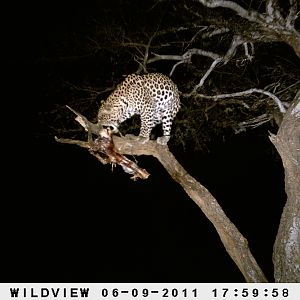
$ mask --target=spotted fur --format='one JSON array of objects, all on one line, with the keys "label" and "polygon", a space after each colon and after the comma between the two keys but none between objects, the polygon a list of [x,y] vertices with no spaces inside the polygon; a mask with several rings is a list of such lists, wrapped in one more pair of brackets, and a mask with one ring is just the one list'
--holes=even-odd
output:
[{"label": "spotted fur", "polygon": [[98,124],[104,127],[111,127],[114,132],[118,132],[118,128],[120,124],[134,115],[140,115],[141,123],[140,133],[138,139],[144,141],[148,141],[152,130],[157,124],[162,123],[163,136],[158,138],[157,143],[165,145],[169,141],[170,137],[172,122],[180,107],[180,102],[179,93],[177,87],[170,78],[162,74],[156,73],[151,73],[144,75],[137,75],[133,74],[126,77],[124,81],[119,85],[101,106],[98,113]]}]

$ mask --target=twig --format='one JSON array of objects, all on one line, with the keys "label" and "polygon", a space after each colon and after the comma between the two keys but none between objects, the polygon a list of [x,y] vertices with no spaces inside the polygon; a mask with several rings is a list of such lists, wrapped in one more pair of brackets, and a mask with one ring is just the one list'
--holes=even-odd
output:
[{"label": "twig", "polygon": [[294,25],[296,18],[297,20],[298,15],[296,15],[300,12],[297,12],[297,1],[295,0],[291,0],[289,1],[291,6],[289,12],[289,13],[286,19],[286,26],[291,29],[294,29]]},{"label": "twig", "polygon": [[238,124],[240,128],[239,130],[236,130],[236,133],[238,133],[241,131],[245,131],[247,127],[254,128],[258,127],[265,123],[269,122],[272,118],[272,116],[268,114],[262,114],[262,115],[252,118],[246,121],[241,122]]},{"label": "twig", "polygon": [[266,9],[267,15],[266,20],[271,23],[272,22],[279,22],[283,23],[284,21],[284,20],[280,12],[277,8],[276,3],[275,4],[274,0],[268,0],[266,3]]},{"label": "twig", "polygon": [[240,92],[226,94],[222,94],[213,96],[210,96],[202,94],[197,94],[197,97],[203,98],[216,100],[221,99],[233,97],[238,97],[248,95],[254,93],[259,93],[264,94],[271,98],[272,98],[279,108],[279,109],[281,113],[285,113],[287,111],[286,110],[279,98],[270,92],[262,89],[253,88],[248,90]]},{"label": "twig", "polygon": [[233,56],[234,56],[236,52],[236,48],[241,45],[245,43],[246,42],[244,38],[243,38],[239,35],[235,35],[233,38],[230,46],[226,53],[222,59],[225,65]]},{"label": "twig", "polygon": [[[254,47],[253,43],[244,42],[243,44],[246,58],[248,59],[246,60],[252,61],[254,52]],[[251,55],[249,52],[248,44],[250,44],[251,48]]]},{"label": "twig", "polygon": [[216,35],[218,35],[231,31],[227,28],[223,27],[215,29],[213,31],[205,33],[201,36],[203,39],[206,38],[210,38]]},{"label": "twig", "polygon": [[214,69],[221,60],[219,59],[215,59],[217,60],[214,60],[210,67],[203,76],[198,84],[193,88],[192,92],[191,92],[187,94],[183,94],[184,97],[189,97],[193,95],[197,92],[198,88],[202,87],[205,81],[209,75]]}]

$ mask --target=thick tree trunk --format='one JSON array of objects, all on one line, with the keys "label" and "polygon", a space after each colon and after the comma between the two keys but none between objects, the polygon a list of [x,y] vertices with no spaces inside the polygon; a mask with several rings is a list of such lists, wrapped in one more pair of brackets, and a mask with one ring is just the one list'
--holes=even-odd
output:
[{"label": "thick tree trunk", "polygon": [[279,228],[274,247],[273,257],[275,282],[300,282],[300,90],[299,90],[291,106],[284,117],[278,132],[276,136],[272,135],[270,138],[278,151],[282,159],[285,172],[285,188],[287,196],[287,201],[282,214]]}]

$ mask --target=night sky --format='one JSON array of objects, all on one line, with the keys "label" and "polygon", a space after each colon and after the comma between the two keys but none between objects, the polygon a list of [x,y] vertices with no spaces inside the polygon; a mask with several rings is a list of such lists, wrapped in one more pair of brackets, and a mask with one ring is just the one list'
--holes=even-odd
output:
[{"label": "night sky", "polygon": [[[10,81],[8,96],[6,100],[8,116],[14,123],[13,130],[8,130],[7,154],[2,160],[9,160],[9,166],[3,169],[5,175],[2,214],[5,219],[2,231],[6,232],[2,245],[4,264],[1,268],[1,282],[244,282],[244,278],[225,250],[213,226],[179,185],[175,183],[154,157],[137,156],[138,164],[151,174],[148,180],[132,182],[119,166],[112,171],[110,166],[100,164],[86,151],[75,146],[55,144],[53,132],[43,123],[44,112],[59,100],[49,96],[55,79],[53,69],[65,68],[64,74],[73,72],[79,66],[65,67],[40,63],[42,58],[57,55],[57,45],[63,41],[63,37],[84,29],[90,16],[98,9],[100,15],[104,15],[107,8],[113,6],[115,2],[84,1],[84,5],[69,1],[41,1],[29,4],[12,3],[7,10],[5,45],[9,64],[7,76]],[[276,132],[268,124],[257,129],[229,137],[224,142],[213,145],[208,152],[195,152],[191,149],[185,152],[171,144],[170,148],[184,168],[209,190],[216,198],[230,219],[248,240],[251,251],[269,280],[273,281],[272,249],[285,200],[283,168],[279,157],[268,138],[268,131]]]}]

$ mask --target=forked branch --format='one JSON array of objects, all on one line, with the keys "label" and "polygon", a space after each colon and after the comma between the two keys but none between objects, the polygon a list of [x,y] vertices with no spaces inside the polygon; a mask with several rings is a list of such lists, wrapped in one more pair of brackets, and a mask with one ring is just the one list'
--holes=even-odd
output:
[{"label": "forked branch", "polygon": [[[55,137],[56,141],[62,143],[74,144],[84,148],[88,149],[90,153],[98,159],[102,164],[110,163],[114,166],[117,164],[121,166],[125,172],[132,175],[131,179],[135,180],[139,178],[142,179],[147,179],[150,174],[146,170],[141,168],[135,163],[123,155],[116,151],[113,140],[112,135],[112,131],[109,129],[99,129],[98,125],[92,123],[85,117],[71,108],[67,107],[78,116],[74,119],[88,132],[88,141],[86,142],[78,140],[68,139],[62,139]],[[93,141],[92,134],[96,134],[97,138]]]},{"label": "forked branch", "polygon": [[[98,136],[95,141],[90,139],[89,142],[76,141],[63,139],[56,139],[58,142],[75,144],[89,149],[91,154],[96,155],[105,154],[107,158],[104,162],[116,163],[120,164],[126,172],[128,171],[132,172],[136,178],[147,178],[149,174],[144,170],[131,163],[124,155],[150,155],[158,159],[163,166],[174,180],[179,183],[188,195],[198,206],[215,227],[226,250],[238,267],[244,276],[247,282],[267,282],[265,276],[252,255],[248,246],[248,242],[226,215],[216,200],[207,189],[198,182],[191,176],[187,172],[179,163],[166,146],[159,145],[156,141],[150,141],[144,143],[127,138],[122,138],[114,136],[112,141],[110,132],[105,129],[104,131],[99,131]],[[84,117],[85,122],[90,122]],[[93,127],[87,125],[87,129]]]},{"label": "forked branch", "polygon": [[[270,92],[263,89],[252,88],[244,91],[232,93],[210,96],[202,94],[197,93],[197,97],[202,98],[211,99],[216,101],[216,100],[235,97],[247,96],[254,93],[258,93],[263,94],[271,98],[275,103],[278,107],[280,112],[285,114],[286,110],[283,104],[277,96]],[[189,96],[189,94],[187,95],[183,95],[185,96]]]}]

